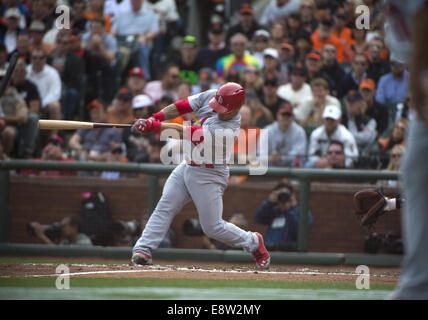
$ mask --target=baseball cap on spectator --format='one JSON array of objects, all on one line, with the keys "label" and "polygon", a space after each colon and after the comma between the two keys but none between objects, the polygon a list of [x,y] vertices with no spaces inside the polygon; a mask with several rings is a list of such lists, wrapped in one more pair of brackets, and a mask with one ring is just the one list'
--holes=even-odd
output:
[{"label": "baseball cap on spectator", "polygon": [[239,11],[239,14],[242,15],[246,14],[249,15],[253,15],[254,11],[253,11],[248,3],[244,3]]},{"label": "baseball cap on spectator", "polygon": [[360,92],[356,90],[351,90],[347,92],[346,99],[348,102],[352,102],[361,101],[363,100],[363,98]]},{"label": "baseball cap on spectator", "polygon": [[137,109],[147,107],[153,106],[153,100],[148,96],[144,94],[142,94],[134,97],[132,101],[132,107],[133,109]]},{"label": "baseball cap on spectator", "polygon": [[298,62],[290,68],[290,74],[306,76],[306,70],[302,63],[300,62]]},{"label": "baseball cap on spectator", "polygon": [[212,24],[210,28],[210,32],[216,34],[220,34],[224,32],[224,28],[223,28],[222,24],[218,23],[214,23],[216,24]]},{"label": "baseball cap on spectator", "polygon": [[273,48],[266,48],[263,52],[263,56],[266,57],[264,56],[269,56],[275,58],[277,60],[279,60],[279,55],[277,50]]},{"label": "baseball cap on spectator", "polygon": [[267,30],[261,29],[257,30],[254,34],[254,36],[255,38],[260,37],[264,37],[268,39],[270,38],[270,34]]},{"label": "baseball cap on spectator", "polygon": [[306,55],[307,60],[308,59],[319,60],[321,60],[321,56],[318,52],[314,51],[311,52]]},{"label": "baseball cap on spectator", "polygon": [[368,89],[375,92],[376,86],[375,82],[371,79],[370,78],[366,78],[361,81],[359,88],[360,90],[364,89]]},{"label": "baseball cap on spectator", "polygon": [[30,31],[40,32],[44,32],[46,31],[46,27],[44,23],[42,21],[38,20],[33,20],[28,29]]},{"label": "baseball cap on spectator", "polygon": [[200,86],[205,86],[205,87],[211,84],[211,83],[214,79],[215,75],[214,76],[214,71],[210,68],[202,68],[199,73],[198,78],[198,82]]},{"label": "baseball cap on spectator", "polygon": [[62,147],[64,143],[63,139],[59,136],[57,135],[53,135],[49,137],[48,142],[49,143],[51,143],[55,145],[60,145]]},{"label": "baseball cap on spectator", "polygon": [[103,103],[102,105],[97,99],[92,100],[90,103],[87,104],[87,110],[89,111],[93,109],[104,109]]},{"label": "baseball cap on spectator", "polygon": [[197,46],[197,42],[195,37],[190,35],[188,35],[183,37],[181,45],[182,48],[196,48]]},{"label": "baseball cap on spectator", "polygon": [[280,48],[283,49],[294,50],[294,49],[293,45],[287,42],[284,42],[280,44]]},{"label": "baseball cap on spectator", "polygon": [[339,7],[336,11],[334,15],[335,16],[342,19],[346,19],[346,14],[344,8]]},{"label": "baseball cap on spectator", "polygon": [[145,74],[143,69],[139,67],[136,67],[132,68],[129,72],[129,76],[138,76],[144,78],[145,76]]},{"label": "baseball cap on spectator", "polygon": [[293,108],[290,103],[286,102],[285,104],[281,106],[278,110],[278,114],[285,115],[283,114],[293,115]]},{"label": "baseball cap on spectator", "polygon": [[122,99],[127,101],[131,101],[133,97],[132,93],[131,92],[128,88],[125,87],[120,89],[116,97],[118,99]]},{"label": "baseball cap on spectator", "polygon": [[277,86],[279,85],[279,81],[277,77],[272,73],[270,73],[266,75],[264,79],[264,85],[266,86],[270,85],[271,86]]},{"label": "baseball cap on spectator", "polygon": [[17,18],[17,19],[21,18],[21,13],[19,9],[15,7],[14,7],[7,9],[5,13],[5,18]]},{"label": "baseball cap on spectator", "polygon": [[322,116],[323,119],[330,118],[335,120],[339,120],[341,117],[341,111],[337,106],[333,105],[327,105],[324,110]]},{"label": "baseball cap on spectator", "polygon": [[405,64],[404,61],[401,60],[397,57],[393,55],[391,55],[390,60],[390,65],[401,66]]},{"label": "baseball cap on spectator", "polygon": [[331,17],[328,13],[324,13],[326,14],[323,14],[322,19],[321,17],[320,23],[324,25],[331,26],[329,27],[333,26],[333,22],[334,23],[332,18]]}]

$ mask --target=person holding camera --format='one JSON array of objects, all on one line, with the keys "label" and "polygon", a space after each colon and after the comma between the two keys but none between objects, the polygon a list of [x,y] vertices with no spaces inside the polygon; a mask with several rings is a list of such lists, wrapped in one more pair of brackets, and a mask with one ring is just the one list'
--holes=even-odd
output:
[{"label": "person holding camera", "polygon": [[28,233],[33,236],[35,236],[41,240],[42,240],[44,244],[52,245],[56,245],[56,243],[59,239],[59,245],[92,245],[91,239],[85,234],[80,232],[80,221],[78,218],[71,216],[62,219],[61,223],[55,223],[51,225],[42,225],[38,222],[33,222],[29,224]]},{"label": "person holding camera", "polygon": [[[284,183],[279,183],[272,191],[267,199],[260,205],[255,214],[255,221],[261,224],[269,225],[265,239],[265,245],[268,250],[289,251],[295,251],[297,248],[297,243],[299,216],[300,207],[296,199],[293,188],[291,185]],[[312,215],[310,211],[308,213],[308,227],[310,228],[312,224]]]}]

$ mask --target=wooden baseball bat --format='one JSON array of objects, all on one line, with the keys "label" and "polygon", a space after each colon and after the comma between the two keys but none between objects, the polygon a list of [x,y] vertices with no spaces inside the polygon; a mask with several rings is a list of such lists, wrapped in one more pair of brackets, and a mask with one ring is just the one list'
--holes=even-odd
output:
[{"label": "wooden baseball bat", "polygon": [[57,120],[39,120],[38,125],[39,129],[50,130],[70,130],[85,129],[108,128],[130,128],[133,124],[123,124],[105,123],[101,123],[85,122],[79,121]]}]

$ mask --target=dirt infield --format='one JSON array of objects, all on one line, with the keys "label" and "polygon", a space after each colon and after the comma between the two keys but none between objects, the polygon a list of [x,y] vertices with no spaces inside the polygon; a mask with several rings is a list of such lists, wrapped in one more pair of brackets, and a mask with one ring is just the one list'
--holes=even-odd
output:
[{"label": "dirt infield", "polygon": [[[189,279],[220,279],[224,280],[241,279],[284,281],[342,282],[355,283],[357,278],[356,267],[352,266],[277,265],[273,264],[268,271],[255,270],[254,264],[211,263],[180,261],[156,261],[153,266],[137,267],[129,266],[127,261],[120,262],[108,260],[93,261],[89,264],[82,263],[83,259],[67,259],[61,260],[69,269],[69,275],[73,277],[133,278],[166,278]],[[0,277],[52,277],[57,276],[58,259],[55,259],[55,263],[49,263],[48,258],[46,263],[0,263]],[[376,284],[396,284],[400,273],[400,268],[388,268],[370,267],[370,282]]]}]

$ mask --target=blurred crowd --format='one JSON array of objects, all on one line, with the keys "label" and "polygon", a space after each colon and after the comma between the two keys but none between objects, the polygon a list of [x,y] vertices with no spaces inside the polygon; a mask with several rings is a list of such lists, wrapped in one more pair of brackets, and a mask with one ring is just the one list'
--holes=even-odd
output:
[{"label": "blurred crowd", "polygon": [[[390,55],[385,41],[381,0],[287,0],[241,1],[234,12],[225,11],[227,0],[210,0],[210,19],[201,38],[189,32],[188,2],[176,0],[37,0],[28,1],[3,0],[0,7],[0,78],[4,77],[11,55],[18,52],[19,60],[9,86],[0,101],[0,160],[15,158],[68,161],[159,162],[161,147],[180,148],[175,141],[163,142],[156,135],[138,136],[125,129],[105,129],[66,131],[40,131],[37,125],[39,119],[57,119],[130,124],[136,118],[147,117],[173,102],[208,89],[217,88],[226,81],[240,82],[247,90],[246,102],[241,111],[242,118],[240,140],[258,139],[261,128],[268,131],[268,162],[273,166],[327,168],[361,168],[399,170],[401,157],[405,151],[404,138],[407,128],[408,109],[412,102],[408,89],[408,73],[406,64]],[[364,4],[369,10],[369,29],[357,28],[355,8]],[[247,143],[245,150],[234,148],[235,159],[245,158],[250,162],[250,154],[257,153],[258,146]],[[61,17],[64,11],[56,10],[61,5],[70,9],[70,28],[58,28],[58,22],[66,23]],[[178,123],[192,121],[192,115],[171,120]],[[105,172],[103,176],[110,179],[118,178],[119,173]]]}]

